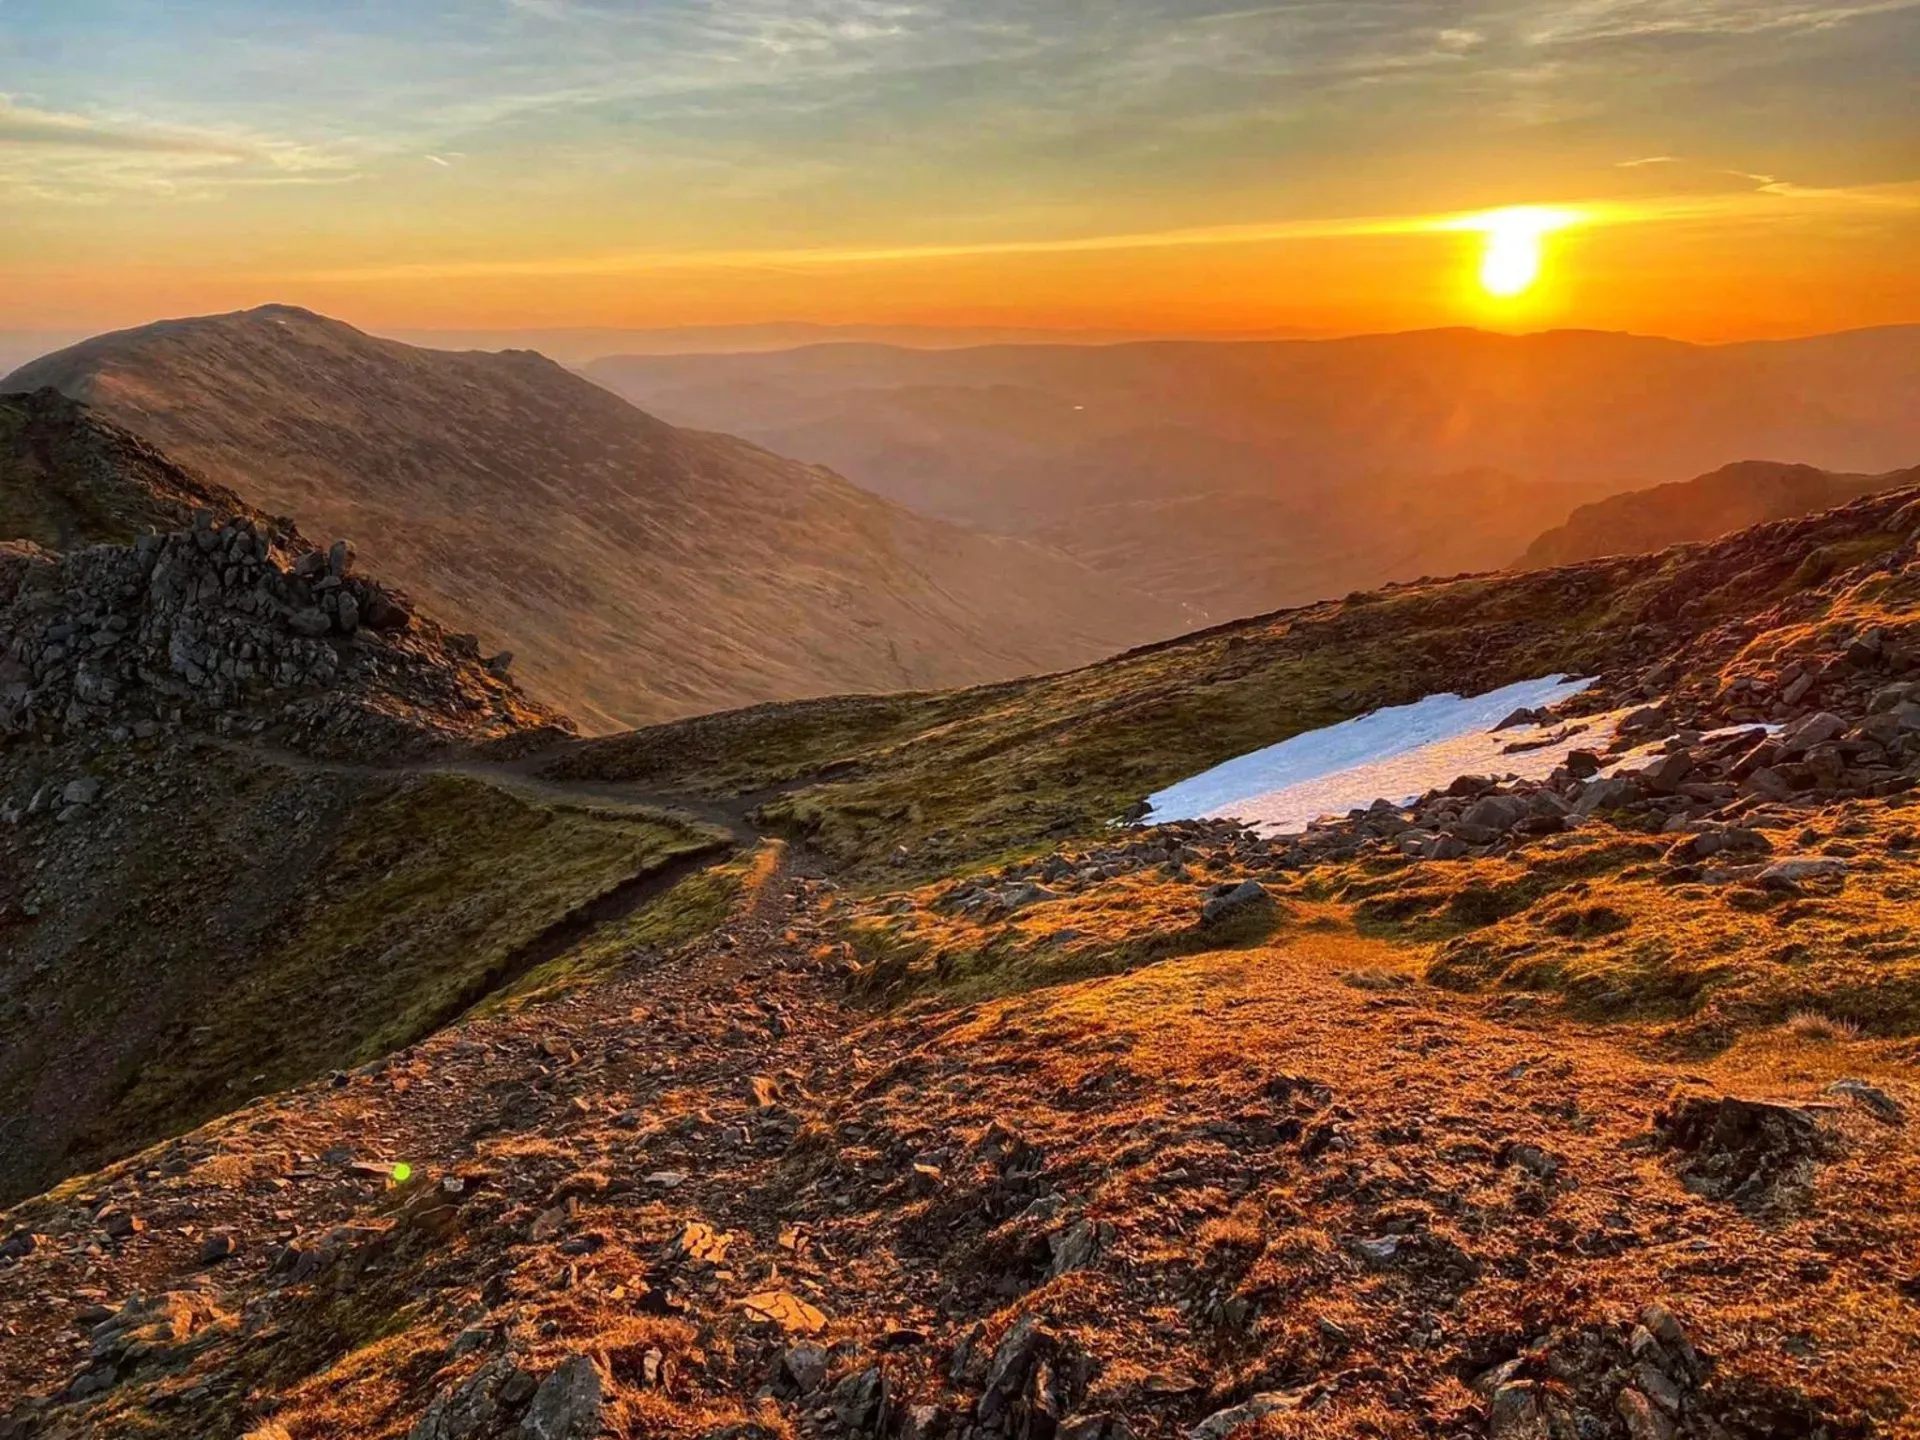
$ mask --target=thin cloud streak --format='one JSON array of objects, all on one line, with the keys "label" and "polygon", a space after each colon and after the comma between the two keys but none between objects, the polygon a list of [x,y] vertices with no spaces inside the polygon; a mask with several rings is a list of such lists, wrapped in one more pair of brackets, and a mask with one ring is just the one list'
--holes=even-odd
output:
[{"label": "thin cloud streak", "polygon": [[[711,269],[840,267],[964,259],[1081,254],[1336,239],[1480,232],[1497,211],[1480,210],[1426,215],[1331,218],[1200,227],[1091,236],[932,245],[693,251],[634,251],[588,256],[417,263],[300,272],[279,278],[324,283],[349,283],[403,280],[604,276]],[[1733,220],[1779,218],[1778,200],[1920,213],[1920,181],[1883,186],[1821,189],[1775,182],[1752,191],[1629,202],[1606,200],[1533,207],[1557,217],[1553,228],[1590,228],[1710,219]]]}]

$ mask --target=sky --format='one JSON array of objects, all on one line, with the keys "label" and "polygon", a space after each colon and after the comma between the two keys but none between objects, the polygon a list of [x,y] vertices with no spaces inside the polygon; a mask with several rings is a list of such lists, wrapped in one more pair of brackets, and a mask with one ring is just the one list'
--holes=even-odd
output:
[{"label": "sky", "polygon": [[[1920,320],[1920,0],[640,0],[0,0],[0,329],[95,329],[276,301],[301,304],[372,328],[698,325],[771,321],[1349,333],[1460,323],[1523,330],[1568,324],[1721,341]],[[1503,297],[1482,281],[1489,245],[1538,262],[1537,280]]]}]

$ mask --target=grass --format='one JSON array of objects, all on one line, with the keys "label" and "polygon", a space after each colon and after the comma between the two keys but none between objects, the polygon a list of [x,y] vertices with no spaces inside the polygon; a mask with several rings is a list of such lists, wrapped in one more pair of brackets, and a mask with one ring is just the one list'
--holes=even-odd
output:
[{"label": "grass", "polygon": [[[67,463],[75,450],[91,444],[104,451],[107,443],[84,424],[74,429],[42,427],[32,442],[27,438],[28,414],[18,401],[0,400],[0,540],[29,540],[54,550],[94,544],[126,544],[148,529],[172,529],[184,523],[194,507],[217,498],[179,490],[179,476],[162,472],[158,466],[122,455],[110,462],[99,453],[79,456],[79,463]],[[57,455],[51,468],[25,453],[33,443],[67,447],[69,454]],[[146,472],[132,478],[116,472],[126,467]]]},{"label": "grass", "polygon": [[489,1015],[552,998],[602,979],[645,951],[668,951],[724,925],[741,891],[746,860],[697,872],[633,914],[601,925],[587,939],[490,995],[476,1007],[476,1014]]},{"label": "grass", "polygon": [[806,840],[859,880],[924,879],[1095,834],[1152,791],[1227,758],[1383,704],[1408,702],[1440,688],[1483,689],[1555,670],[1585,670],[1606,657],[1620,637],[1567,628],[1565,616],[1598,607],[1614,577],[1608,565],[1576,572],[1398,587],[1353,603],[1328,604],[1247,621],[1067,674],[949,694],[770,706],[586,745],[563,761],[563,773],[631,779],[709,793],[741,793],[783,784],[794,788],[762,804],[764,820]]},{"label": "grass", "polygon": [[1744,1032],[1783,1024],[1807,1038],[1920,1034],[1920,929],[1912,919],[1920,891],[1920,859],[1886,841],[1908,827],[1905,805],[1850,801],[1772,838],[1778,853],[1821,853],[1844,828],[1852,868],[1845,884],[1794,896],[1743,884],[1675,884],[1653,860],[1660,843],[1620,831],[1596,830],[1589,842],[1565,851],[1453,862],[1359,861],[1320,870],[1300,884],[1300,893],[1341,903],[1361,934],[1421,947],[1430,979],[1456,989],[1537,991],[1558,995],[1584,1019],[1655,1022],[1666,1036],[1691,1048],[1719,1048]]},{"label": "grass", "polygon": [[180,1130],[245,1098],[368,1061],[425,1035],[484,997],[503,979],[516,951],[575,909],[636,874],[711,843],[711,838],[671,824],[537,805],[470,778],[440,775],[415,778],[365,806],[291,896],[280,931],[252,964],[230,977],[190,1044],[172,1046],[137,1067],[113,1107],[90,1131],[85,1148],[96,1155],[118,1152]]},{"label": "grass", "polygon": [[1858,1024],[1850,1020],[1838,1019],[1816,1011],[1798,1011],[1788,1017],[1783,1029],[1797,1039],[1808,1042],[1825,1044],[1851,1042],[1861,1038],[1862,1031]]},{"label": "grass", "polygon": [[1007,917],[981,919],[949,913],[938,901],[948,886],[926,887],[861,906],[846,928],[861,970],[858,982],[861,992],[895,1002],[937,991],[942,1003],[968,1003],[1045,986],[1120,973],[1179,956],[1239,948],[1265,941],[1292,918],[1280,907],[1253,909],[1212,925],[1202,925],[1198,916],[1205,891],[1192,881],[1172,881],[1151,871],[1118,877],[1095,888],[1027,906]]}]

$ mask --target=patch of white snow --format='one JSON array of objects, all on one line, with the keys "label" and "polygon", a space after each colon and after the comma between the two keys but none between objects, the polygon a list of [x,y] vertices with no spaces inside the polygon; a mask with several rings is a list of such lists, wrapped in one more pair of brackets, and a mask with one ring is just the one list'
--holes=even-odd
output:
[{"label": "patch of white snow", "polygon": [[1409,705],[1385,708],[1233,759],[1148,797],[1152,809],[1143,824],[1202,818],[1237,819],[1268,835],[1300,833],[1315,819],[1369,805],[1378,798],[1402,805],[1465,774],[1545,779],[1573,749],[1602,750],[1611,740],[1618,712],[1545,727],[1523,725],[1496,732],[1491,729],[1515,710],[1547,708],[1585,690],[1593,681],[1556,675],[1510,685],[1472,698],[1439,693]]}]

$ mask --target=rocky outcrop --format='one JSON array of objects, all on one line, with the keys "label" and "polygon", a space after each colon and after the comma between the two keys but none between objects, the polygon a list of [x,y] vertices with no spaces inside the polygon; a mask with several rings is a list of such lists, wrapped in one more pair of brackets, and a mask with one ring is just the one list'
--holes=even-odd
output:
[{"label": "rocky outcrop", "polygon": [[434,739],[478,739],[558,720],[528,703],[499,666],[483,662],[476,645],[457,647],[432,624],[417,619],[405,597],[351,571],[351,546],[314,550],[290,527],[272,529],[243,513],[222,519],[202,509],[185,529],[143,535],[130,545],[96,545],[60,556],[23,541],[0,546],[0,734],[52,736],[77,733],[149,736],[164,727],[185,725],[225,734],[274,734],[306,746],[400,747]]}]

